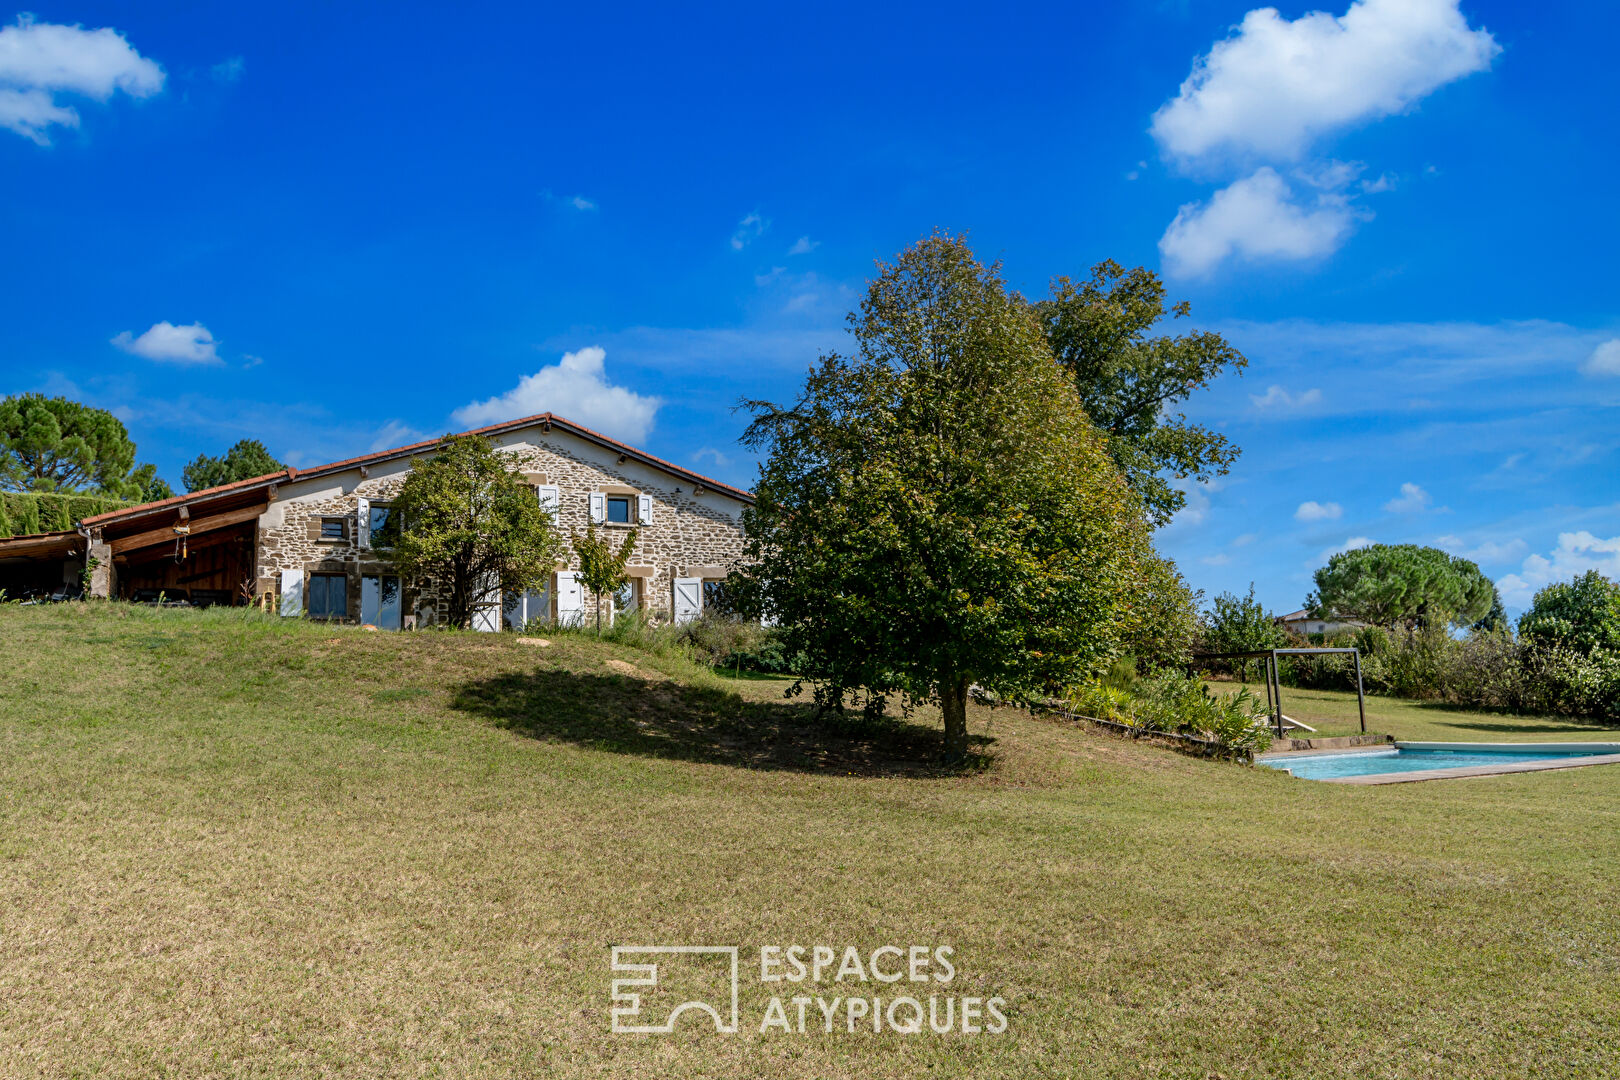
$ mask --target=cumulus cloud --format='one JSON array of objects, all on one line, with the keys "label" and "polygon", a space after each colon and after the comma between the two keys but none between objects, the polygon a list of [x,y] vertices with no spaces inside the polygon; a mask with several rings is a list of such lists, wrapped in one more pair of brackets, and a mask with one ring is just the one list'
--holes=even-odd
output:
[{"label": "cumulus cloud", "polygon": [[1401,485],[1400,496],[1385,503],[1383,508],[1388,512],[1399,513],[1413,513],[1425,510],[1432,502],[1431,496],[1417,484],[1408,482]]},{"label": "cumulus cloud", "polygon": [[1301,502],[1294,515],[1296,521],[1309,522],[1328,520],[1336,520],[1342,516],[1342,506],[1335,502],[1320,503],[1313,500]]},{"label": "cumulus cloud", "polygon": [[1581,366],[1581,370],[1586,374],[1596,376],[1620,376],[1620,337],[1600,343]]},{"label": "cumulus cloud", "polygon": [[77,110],[56,100],[58,94],[72,94],[104,102],[120,91],[134,98],[146,98],[161,92],[166,76],[160,65],[140,55],[119,32],[110,28],[86,30],[79,26],[35,22],[31,16],[21,15],[15,24],[0,29],[0,124],[42,146],[50,144],[49,129],[54,126],[75,128],[80,124]]},{"label": "cumulus cloud", "polygon": [[1291,393],[1281,386],[1273,384],[1269,386],[1264,395],[1249,395],[1251,401],[1256,408],[1270,410],[1289,410],[1314,405],[1321,401],[1321,391],[1317,388],[1310,388],[1298,394]]},{"label": "cumulus cloud", "polygon": [[626,388],[612,385],[605,379],[605,351],[599,347],[589,347],[565,354],[557,364],[521,378],[517,386],[503,395],[462,407],[452,414],[456,422],[468,427],[482,426],[549,411],[622,440],[636,443],[646,438],[662,400],[637,394]]},{"label": "cumulus cloud", "polygon": [[771,222],[764,218],[756,211],[746,215],[739,221],[738,226],[730,239],[730,244],[733,249],[739,251],[763,234]]},{"label": "cumulus cloud", "polygon": [[137,337],[125,330],[111,339],[111,344],[127,352],[150,360],[186,364],[217,364],[223,362],[217,354],[218,342],[201,322],[180,326],[162,320]]},{"label": "cumulus cloud", "polygon": [[1603,539],[1586,530],[1571,533],[1559,533],[1558,546],[1546,555],[1532,554],[1525,559],[1519,572],[1506,575],[1497,582],[1505,604],[1515,607],[1526,607],[1531,603],[1535,591],[1554,582],[1569,580],[1590,570],[1596,570],[1613,580],[1620,579],[1620,536]]},{"label": "cumulus cloud", "polygon": [[1457,0],[1355,0],[1342,17],[1318,11],[1289,22],[1272,6],[1249,11],[1233,34],[1198,59],[1176,97],[1156,111],[1150,131],[1168,155],[1186,161],[1226,155],[1242,159],[1297,160],[1322,136],[1406,110],[1443,85],[1488,68],[1500,49],[1489,31],[1470,28]]},{"label": "cumulus cloud", "polygon": [[1171,274],[1184,277],[1204,276],[1231,256],[1257,261],[1310,259],[1330,255],[1342,245],[1360,214],[1342,194],[1327,189],[1303,201],[1296,198],[1288,182],[1271,167],[1264,167],[1219,191],[1206,203],[1184,204],[1160,240],[1159,249]]}]

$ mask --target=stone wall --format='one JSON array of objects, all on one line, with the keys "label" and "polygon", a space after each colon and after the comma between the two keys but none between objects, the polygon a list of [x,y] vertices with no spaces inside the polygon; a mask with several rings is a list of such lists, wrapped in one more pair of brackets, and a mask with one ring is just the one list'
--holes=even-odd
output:
[{"label": "stone wall", "polygon": [[[671,614],[673,580],[677,577],[720,577],[742,558],[741,500],[710,488],[697,495],[691,483],[558,430],[543,434],[536,428],[510,433],[496,440],[497,448],[510,455],[513,468],[535,484],[554,484],[560,488],[559,528],[564,538],[584,533],[589,521],[590,492],[652,496],[651,525],[598,525],[611,535],[629,527],[638,532],[629,570],[640,580],[640,602],[655,618],[667,620]],[[359,617],[361,575],[393,573],[384,552],[357,548],[354,534],[357,499],[386,504],[399,490],[409,473],[409,461],[399,460],[375,466],[363,477],[360,468],[281,486],[280,497],[259,520],[258,574],[261,593],[277,594],[281,570],[346,574],[351,621]],[[405,588],[403,612],[418,615],[419,626],[435,622],[436,594],[431,582]],[[343,541],[320,539],[322,517],[344,517],[348,523]],[[578,569],[572,551],[563,569]]]}]

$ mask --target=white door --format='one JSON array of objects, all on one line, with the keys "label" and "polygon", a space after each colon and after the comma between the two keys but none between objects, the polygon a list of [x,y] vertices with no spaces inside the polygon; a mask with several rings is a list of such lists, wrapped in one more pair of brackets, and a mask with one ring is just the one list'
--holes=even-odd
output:
[{"label": "white door", "polygon": [[559,571],[557,575],[556,593],[557,599],[557,621],[560,626],[575,627],[583,624],[585,612],[585,591],[577,572]]},{"label": "white door", "polygon": [[474,607],[471,621],[473,630],[481,632],[498,632],[501,628],[501,594],[495,587],[495,582],[492,576],[488,581],[483,600]]},{"label": "white door", "polygon": [[302,570],[283,570],[280,574],[280,616],[295,617],[302,615],[304,606],[304,574]]},{"label": "white door", "polygon": [[702,578],[676,578],[673,582],[673,621],[677,624],[687,623],[696,619],[702,611]]}]

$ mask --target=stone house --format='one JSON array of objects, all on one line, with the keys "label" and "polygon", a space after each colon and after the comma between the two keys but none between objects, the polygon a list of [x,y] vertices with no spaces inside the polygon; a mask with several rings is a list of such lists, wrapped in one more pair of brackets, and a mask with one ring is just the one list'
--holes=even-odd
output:
[{"label": "stone house", "polygon": [[[80,527],[89,554],[91,595],[140,599],[185,597],[194,603],[266,603],[285,616],[301,615],[393,629],[434,625],[441,615],[433,582],[402,580],[379,541],[391,504],[416,459],[433,455],[437,439],[311,468],[289,468],[277,473],[85,519]],[[714,480],[549,413],[469,431],[489,439],[552,512],[564,537],[583,532],[589,522],[606,531],[635,529],[638,537],[627,567],[631,583],[602,602],[605,619],[634,608],[662,621],[687,621],[713,602],[719,582],[743,555],[742,509],[753,502],[751,493]],[[591,601],[570,565],[560,565],[540,589],[490,605],[475,620],[478,629],[519,627],[535,620],[578,622],[590,616]]]}]

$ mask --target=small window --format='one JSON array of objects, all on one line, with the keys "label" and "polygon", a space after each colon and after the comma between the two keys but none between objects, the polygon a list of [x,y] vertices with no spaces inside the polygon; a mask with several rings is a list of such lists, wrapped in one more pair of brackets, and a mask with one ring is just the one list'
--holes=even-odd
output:
[{"label": "small window", "polygon": [[636,579],[629,579],[614,592],[612,597],[614,610],[621,613],[633,611],[636,606]]},{"label": "small window", "polygon": [[609,496],[606,501],[606,519],[607,523],[629,524],[631,520],[631,498],[627,496]]},{"label": "small window", "polygon": [[346,519],[341,517],[322,517],[321,522],[321,529],[320,538],[324,541],[340,541],[346,539],[347,535],[346,524]]},{"label": "small window", "polygon": [[725,583],[723,579],[705,579],[702,584],[703,602],[703,608],[707,611],[712,611],[718,614],[730,614],[730,606],[725,589]]},{"label": "small window", "polygon": [[308,614],[314,618],[347,618],[347,576],[342,574],[311,574],[308,588]]}]

